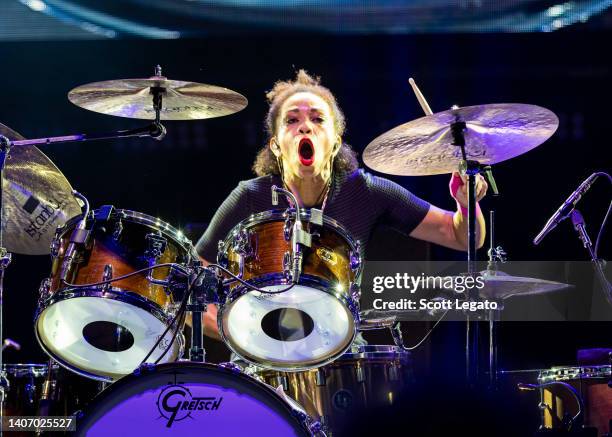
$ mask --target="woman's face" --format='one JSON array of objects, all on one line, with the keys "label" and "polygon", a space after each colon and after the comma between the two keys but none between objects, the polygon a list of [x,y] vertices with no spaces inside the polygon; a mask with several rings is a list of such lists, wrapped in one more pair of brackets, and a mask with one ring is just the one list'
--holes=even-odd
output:
[{"label": "woman's face", "polygon": [[283,160],[284,176],[290,178],[305,178],[322,176],[326,181],[329,176],[331,158],[338,152],[341,140],[335,129],[334,116],[328,103],[318,95],[310,92],[299,92],[287,98],[280,108],[276,124],[276,134],[271,143],[272,152]]}]

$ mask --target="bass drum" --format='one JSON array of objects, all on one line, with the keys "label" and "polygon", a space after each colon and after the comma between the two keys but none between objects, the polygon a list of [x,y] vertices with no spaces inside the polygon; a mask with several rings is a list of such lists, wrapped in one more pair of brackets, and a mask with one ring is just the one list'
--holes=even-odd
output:
[{"label": "bass drum", "polygon": [[286,402],[273,388],[242,373],[237,366],[230,363],[225,366],[190,362],[180,362],[155,366],[143,366],[131,375],[125,377],[107,388],[77,417],[77,436],[105,437],[119,433],[123,435],[141,435],[149,437],[175,435],[188,435],[269,437],[324,435],[317,430],[317,423],[312,421],[307,414]]}]

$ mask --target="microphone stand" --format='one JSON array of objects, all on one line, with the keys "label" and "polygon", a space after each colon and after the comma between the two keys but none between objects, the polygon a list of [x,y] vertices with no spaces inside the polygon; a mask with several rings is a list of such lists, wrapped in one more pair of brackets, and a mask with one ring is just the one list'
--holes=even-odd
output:
[{"label": "microphone stand", "polygon": [[578,209],[573,209],[570,214],[573,226],[584,246],[588,251],[592,262],[593,262],[596,274],[608,303],[612,306],[612,286],[605,276],[602,265],[605,261],[597,258],[591,241],[586,230],[584,218]]}]

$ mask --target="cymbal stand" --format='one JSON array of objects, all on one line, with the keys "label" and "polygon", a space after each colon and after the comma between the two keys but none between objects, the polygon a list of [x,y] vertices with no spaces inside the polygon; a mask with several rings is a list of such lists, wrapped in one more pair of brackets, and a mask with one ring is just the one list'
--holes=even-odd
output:
[{"label": "cymbal stand", "polygon": [[[142,138],[147,136],[159,141],[165,137],[166,133],[165,127],[161,124],[160,119],[162,109],[163,95],[167,90],[162,87],[150,87],[150,92],[152,96],[152,100],[155,116],[153,123],[144,127],[126,130],[122,130],[109,133],[98,134],[92,135],[83,133],[65,136],[48,137],[44,138],[8,141],[8,146],[24,146],[76,142],[81,142],[110,139],[137,137]],[[155,69],[155,76],[161,76],[161,68],[158,64]]]},{"label": "cymbal stand", "polygon": [[191,361],[200,362],[205,362],[205,349],[203,346],[203,337],[202,314],[206,312],[208,303],[219,303],[218,293],[222,283],[220,274],[210,268],[198,266],[192,271],[189,283],[193,283],[186,310],[192,313],[191,347],[189,353],[189,357]]},{"label": "cymbal stand", "polygon": [[[493,390],[497,389],[497,369],[498,365],[497,356],[497,323],[500,310],[489,310],[488,318],[489,326],[489,388]],[[504,263],[506,260],[506,253],[501,246],[495,247],[495,240],[494,227],[495,211],[491,209],[489,216],[489,236],[490,246],[488,252],[489,260],[487,266],[487,270],[489,274],[496,274],[498,263]]]},{"label": "cymbal stand", "polygon": [[[4,174],[6,159],[9,153],[11,146],[10,140],[0,134],[0,341],[3,341],[3,291],[4,273],[11,261],[11,255],[6,249],[3,244],[4,221]],[[5,398],[5,392],[8,387],[8,381],[5,376],[2,355],[2,349],[0,349],[0,424],[2,424],[4,400]],[[2,430],[0,426],[0,437],[2,434]]]},{"label": "cymbal stand", "polygon": [[[461,174],[468,176],[468,258],[468,275],[476,275],[476,204],[477,204],[475,187],[477,174],[484,172],[496,196],[499,194],[490,166],[481,164],[477,161],[468,159],[465,148],[466,144],[464,132],[467,124],[457,116],[455,121],[450,124],[450,131],[453,138],[453,145],[460,148],[462,158],[458,169]],[[466,377],[468,384],[473,385],[478,381],[479,373],[479,351],[480,339],[478,321],[472,320],[466,315],[466,347],[465,351]],[[470,290],[468,300],[475,300],[479,298],[475,290]],[[455,105],[452,109],[459,109]]]}]

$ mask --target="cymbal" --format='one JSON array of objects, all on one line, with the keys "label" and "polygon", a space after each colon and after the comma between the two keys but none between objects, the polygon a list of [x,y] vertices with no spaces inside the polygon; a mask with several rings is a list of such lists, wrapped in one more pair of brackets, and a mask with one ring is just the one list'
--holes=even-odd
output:
[{"label": "cymbal", "polygon": [[150,88],[155,87],[163,88],[160,120],[187,120],[204,119],[228,115],[239,111],[246,107],[248,103],[247,99],[240,94],[226,88],[199,83],[171,80],[161,76],[153,76],[147,79],[121,79],[92,83],[73,88],[68,95],[68,99],[74,104],[87,110],[110,115],[129,118],[151,120],[155,120],[155,111],[153,107],[153,97]]},{"label": "cymbal", "polygon": [[478,291],[480,297],[484,299],[497,300],[501,300],[506,299],[512,296],[521,296],[542,294],[560,290],[572,287],[572,285],[564,283],[536,278],[512,276],[500,271],[483,270],[479,273],[484,279],[484,287]]},{"label": "cymbal", "polygon": [[363,154],[363,160],[367,166],[379,172],[396,175],[415,176],[443,174],[457,171],[458,165],[462,158],[460,147],[454,145],[450,126],[453,122],[462,121],[466,123],[464,134],[467,158],[485,164],[495,164],[523,154],[546,141],[557,129],[559,122],[557,116],[549,110],[535,105],[519,104],[489,104],[452,109],[437,113],[408,122],[396,127],[374,139],[366,148]]},{"label": "cymbal", "polygon": [[[33,255],[49,254],[56,228],[75,216],[81,214],[81,208],[72,194],[72,187],[62,173],[44,153],[34,146],[18,146],[11,148],[6,162],[3,185],[3,244],[9,252]],[[0,124],[0,134],[12,140],[23,140],[24,138],[12,129]]]}]

